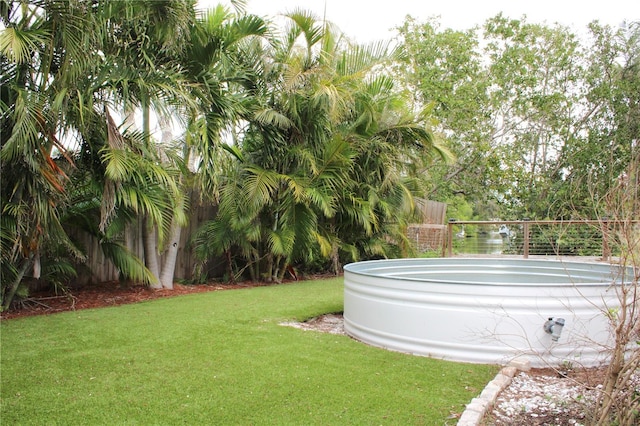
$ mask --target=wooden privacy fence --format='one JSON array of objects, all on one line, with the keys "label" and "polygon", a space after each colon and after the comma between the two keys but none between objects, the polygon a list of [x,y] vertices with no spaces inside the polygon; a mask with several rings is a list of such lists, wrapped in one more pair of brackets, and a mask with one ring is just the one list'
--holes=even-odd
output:
[{"label": "wooden privacy fence", "polygon": [[[79,230],[70,229],[68,234],[86,250],[87,259],[84,263],[77,265],[78,276],[73,283],[81,286],[88,284],[119,280],[119,272],[112,262],[105,258],[101,250],[99,241],[94,237]],[[209,205],[205,206],[200,205],[197,198],[192,197],[192,201],[188,225],[182,229],[174,275],[175,280],[192,279],[196,261],[191,250],[190,239],[194,232],[206,221],[211,219],[215,216],[216,208]],[[122,238],[128,249],[141,259],[144,259],[144,252],[142,236],[143,221],[139,219],[138,221],[128,226],[125,230]],[[164,256],[160,256],[161,261],[164,262]]]},{"label": "wooden privacy fence", "polygon": [[446,212],[447,204],[423,199],[416,199],[416,205],[420,212],[423,219],[422,223],[410,224],[407,229],[407,236],[415,245],[417,251],[421,252],[438,250],[443,250],[445,242],[445,237],[447,228],[445,224]]},{"label": "wooden privacy fence", "polygon": [[[445,222],[447,204],[443,203],[421,199],[417,199],[416,203],[424,222],[408,225],[408,235],[420,251],[435,250],[443,250],[446,242],[446,234],[447,226]],[[96,238],[79,230],[70,229],[69,234],[78,244],[86,250],[87,259],[84,263],[77,265],[78,277],[74,282],[81,286],[88,284],[119,280],[119,271],[102,253],[99,242]],[[182,230],[174,278],[176,280],[193,278],[194,269],[197,262],[192,253],[190,239],[196,230],[205,222],[213,218],[216,212],[216,206],[201,206],[197,196],[192,196],[189,223]],[[127,227],[122,238],[128,249],[142,260],[144,255],[142,232],[143,221],[139,220]]]}]

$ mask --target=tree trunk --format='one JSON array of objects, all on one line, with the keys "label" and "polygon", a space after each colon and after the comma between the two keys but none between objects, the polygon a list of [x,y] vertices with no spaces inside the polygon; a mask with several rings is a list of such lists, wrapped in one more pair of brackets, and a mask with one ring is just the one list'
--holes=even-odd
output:
[{"label": "tree trunk", "polygon": [[332,249],[331,257],[333,265],[333,270],[335,275],[339,277],[341,270],[338,248],[339,249],[338,245],[334,242]]},{"label": "tree trunk", "polygon": [[[168,247],[164,254],[164,262],[160,268],[161,272],[159,278],[159,283],[162,288],[173,289],[173,282],[177,257],[180,247],[180,241],[182,228],[176,219],[174,214],[171,224],[169,235]],[[173,136],[171,118],[165,115],[160,115],[158,119],[160,127],[162,132],[161,137],[161,144],[167,146],[172,142]]]},{"label": "tree trunk", "polygon": [[155,289],[160,289],[162,286],[159,276],[159,268],[157,244],[157,232],[154,224],[147,218],[145,217],[142,231],[144,251],[145,264],[154,277],[154,281],[150,286]]},{"label": "tree trunk", "polygon": [[287,271],[291,271],[293,270],[288,260],[289,259],[283,258],[282,261],[282,265],[277,277],[277,281],[278,283],[282,283],[286,274]]},{"label": "tree trunk", "polygon": [[6,311],[10,306],[12,302],[16,292],[27,270],[32,267],[33,259],[33,255],[29,256],[31,257],[26,258],[16,277],[14,281],[11,285],[7,294],[2,302],[2,311]]},{"label": "tree trunk", "polygon": [[[231,250],[226,250],[225,253],[228,267],[229,279],[230,282],[235,283],[236,279],[235,278],[235,273],[233,269],[232,258]],[[250,273],[252,276],[252,270],[250,267]]]},{"label": "tree trunk", "polygon": [[255,282],[259,280],[260,274],[260,257],[256,254],[251,254],[249,258],[250,263],[249,268],[251,280]]},{"label": "tree trunk", "polygon": [[[160,270],[159,266],[157,241],[158,239],[156,225],[152,223],[149,217],[145,217],[143,228],[143,238],[145,262],[147,267],[153,275],[154,281],[150,286],[155,289],[159,289],[163,287],[160,280]],[[143,92],[141,97],[142,119],[142,128],[145,145],[149,148],[151,139],[150,130],[150,108],[148,94]]]},{"label": "tree trunk", "polygon": [[39,252],[35,254],[33,262],[33,278],[38,279],[41,277],[41,261]]},{"label": "tree trunk", "polygon": [[265,278],[266,282],[272,282],[274,279],[276,266],[275,265],[276,262],[275,257],[272,253],[269,253],[266,258],[267,262],[266,269],[266,274]]},{"label": "tree trunk", "polygon": [[173,282],[177,257],[180,247],[180,241],[182,228],[174,218],[171,224],[169,243],[168,247],[165,253],[165,257],[160,276],[160,284],[162,288],[173,289]]}]

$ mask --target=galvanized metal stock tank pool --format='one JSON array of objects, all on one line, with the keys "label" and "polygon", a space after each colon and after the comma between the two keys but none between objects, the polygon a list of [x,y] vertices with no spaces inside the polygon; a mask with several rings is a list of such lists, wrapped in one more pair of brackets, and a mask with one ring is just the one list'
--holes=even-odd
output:
[{"label": "galvanized metal stock tank pool", "polygon": [[516,358],[530,362],[532,366],[560,365],[569,361],[575,365],[594,366],[603,361],[606,350],[611,344],[609,326],[605,313],[620,306],[615,284],[620,282],[622,269],[607,264],[521,259],[469,258],[440,258],[436,259],[402,259],[359,262],[346,265],[344,269],[344,326],[347,334],[365,343],[392,350],[463,362],[505,364]]}]

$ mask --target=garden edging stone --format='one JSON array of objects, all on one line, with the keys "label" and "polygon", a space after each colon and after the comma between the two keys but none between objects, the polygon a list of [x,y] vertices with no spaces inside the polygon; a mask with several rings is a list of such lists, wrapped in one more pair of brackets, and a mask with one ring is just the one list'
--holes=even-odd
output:
[{"label": "garden edging stone", "polygon": [[518,371],[530,371],[530,366],[527,362],[517,361],[513,361],[507,366],[502,368],[492,381],[488,383],[478,397],[472,399],[463,412],[457,424],[459,426],[476,426],[480,425],[488,409],[492,407],[501,391],[505,389],[510,384],[512,379]]}]

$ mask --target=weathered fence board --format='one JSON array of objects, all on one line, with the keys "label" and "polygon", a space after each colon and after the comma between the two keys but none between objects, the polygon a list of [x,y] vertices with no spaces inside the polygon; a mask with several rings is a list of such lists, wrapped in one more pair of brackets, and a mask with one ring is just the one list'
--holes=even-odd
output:
[{"label": "weathered fence board", "polygon": [[422,223],[410,224],[407,230],[407,235],[410,240],[414,242],[416,249],[420,252],[436,250],[443,250],[446,240],[445,236],[447,229],[445,224],[447,204],[423,199],[417,199],[416,202],[417,207],[421,213],[422,219]]},{"label": "weathered fence board", "polygon": [[[119,279],[119,270],[108,260],[104,256],[101,250],[99,241],[92,236],[79,230],[69,229],[70,236],[86,251],[87,261],[77,264],[78,278],[74,280],[74,285],[83,285],[102,282],[114,281]],[[197,199],[193,199],[188,224],[182,229],[174,277],[176,280],[192,278],[196,261],[191,250],[190,241],[192,235],[204,222],[213,218],[216,211],[215,207],[200,205]],[[122,237],[125,246],[138,257],[143,259],[144,250],[142,236],[142,223],[141,220],[127,227]],[[160,261],[165,260],[161,256]]]},{"label": "weathered fence board", "polygon": [[[408,226],[408,237],[416,243],[416,247],[420,251],[441,249],[445,243],[446,226],[444,224],[446,212],[446,204],[432,201],[419,199],[417,203],[418,208],[422,214],[423,222]],[[99,242],[93,237],[78,230],[74,232],[73,228],[70,232],[73,239],[86,250],[87,261],[77,265],[79,275],[73,284],[82,285],[119,280],[119,270],[108,260],[103,256]],[[194,270],[197,263],[190,245],[190,240],[195,231],[206,221],[211,219],[215,216],[216,208],[210,205],[206,206],[201,205],[197,197],[193,197],[191,207],[190,218],[187,226],[182,229],[174,278],[176,280],[193,278]],[[142,236],[142,222],[138,221],[127,228],[123,236],[124,243],[128,249],[142,259],[144,252]]]}]

